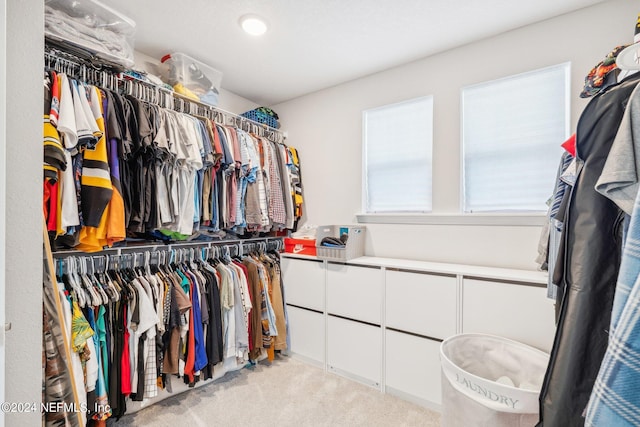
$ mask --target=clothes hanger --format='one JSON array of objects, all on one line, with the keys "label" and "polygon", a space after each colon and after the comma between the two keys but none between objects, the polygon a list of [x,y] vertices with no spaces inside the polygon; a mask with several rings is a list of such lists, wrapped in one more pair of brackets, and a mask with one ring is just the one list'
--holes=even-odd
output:
[{"label": "clothes hanger", "polygon": [[195,248],[189,248],[189,257],[191,262],[193,262],[195,259]]},{"label": "clothes hanger", "polygon": [[91,271],[90,278],[94,285],[94,287],[98,292],[101,297],[102,301],[102,305],[106,305],[110,300],[110,295],[108,295],[105,289],[106,287],[102,280],[100,280],[98,269],[96,269],[95,262],[95,257],[90,257],[91,265]]},{"label": "clothes hanger", "polygon": [[183,250],[183,264],[186,270],[191,268],[191,249],[185,248]]},{"label": "clothes hanger", "polygon": [[66,289],[70,292],[77,293],[74,279],[73,278],[71,257],[59,260],[61,266],[59,271],[60,275],[60,283],[64,283]]},{"label": "clothes hanger", "polygon": [[206,249],[206,262],[213,266],[215,265],[215,252],[216,250],[214,246],[213,246]]},{"label": "clothes hanger", "polygon": [[93,282],[91,278],[91,273],[89,270],[89,266],[87,257],[83,257],[81,260],[82,266],[82,273],[81,277],[84,284],[85,288],[89,293],[91,298],[91,304],[94,308],[102,304],[102,296],[97,288]]},{"label": "clothes hanger", "polygon": [[148,262],[149,268],[148,267],[149,274],[155,274],[159,272],[158,266],[161,262],[161,252],[159,251],[151,251],[153,252],[149,252]]},{"label": "clothes hanger", "polygon": [[177,267],[175,263],[175,249],[172,249],[167,252],[166,257],[168,258],[167,262],[162,264],[163,271],[167,274],[172,274],[176,272]]},{"label": "clothes hanger", "polygon": [[82,282],[79,275],[78,270],[80,267],[78,260],[74,257],[68,257],[69,269],[69,278],[71,282],[71,285],[75,292],[78,303],[81,307],[86,307],[90,300],[89,295],[85,291],[85,290],[82,286]]},{"label": "clothes hanger", "polygon": [[223,263],[228,264],[230,260],[230,251],[228,246],[226,245],[221,248],[221,255],[220,259]]},{"label": "clothes hanger", "polygon": [[77,261],[77,267],[78,283],[80,287],[86,296],[85,306],[79,305],[83,308],[87,306],[93,305],[94,296],[90,290],[89,291],[90,286],[88,286],[86,281],[85,274],[85,269],[86,269],[83,258],[79,258],[75,261]]},{"label": "clothes hanger", "polygon": [[133,259],[133,272],[135,273],[136,277],[144,276],[145,273],[144,268],[144,253],[140,252],[135,252],[131,255]]},{"label": "clothes hanger", "polygon": [[100,263],[98,266],[99,271],[95,274],[99,274],[101,282],[103,285],[103,287],[108,296],[110,301],[115,301],[119,300],[119,290],[111,279],[107,272],[109,264],[109,256],[105,254],[104,256],[99,256]]},{"label": "clothes hanger", "polygon": [[152,252],[146,251],[144,254],[144,269],[149,277],[150,276],[154,273],[151,273],[151,257],[152,257],[154,253]]},{"label": "clothes hanger", "polygon": [[108,257],[107,268],[106,274],[114,281],[114,284],[118,284],[118,283],[117,279],[119,275],[118,271],[119,267],[119,255],[113,255],[115,256]]}]

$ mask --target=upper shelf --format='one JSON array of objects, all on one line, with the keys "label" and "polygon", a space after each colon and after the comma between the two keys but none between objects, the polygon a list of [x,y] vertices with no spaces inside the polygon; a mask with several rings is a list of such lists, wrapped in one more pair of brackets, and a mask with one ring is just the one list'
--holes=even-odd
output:
[{"label": "upper shelf", "polygon": [[121,13],[95,0],[45,0],[45,36],[50,40],[71,45],[89,54],[130,68],[134,65],[134,43],[136,26],[135,22]]}]

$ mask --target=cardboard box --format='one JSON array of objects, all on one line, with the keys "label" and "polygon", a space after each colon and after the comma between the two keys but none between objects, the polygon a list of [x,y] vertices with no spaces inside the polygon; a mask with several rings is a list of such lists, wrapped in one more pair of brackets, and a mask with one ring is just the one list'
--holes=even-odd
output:
[{"label": "cardboard box", "polygon": [[304,239],[284,238],[285,248],[285,252],[290,253],[296,254],[316,256],[316,239]]}]

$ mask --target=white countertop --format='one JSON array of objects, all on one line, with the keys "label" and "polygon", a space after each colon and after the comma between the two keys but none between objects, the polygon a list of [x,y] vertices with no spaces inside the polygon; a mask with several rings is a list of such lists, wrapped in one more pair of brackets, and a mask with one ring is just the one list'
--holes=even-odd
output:
[{"label": "white countertop", "polygon": [[[469,276],[481,278],[532,283],[539,284],[546,284],[548,279],[548,273],[541,271],[480,266],[472,265],[434,262],[390,258],[362,256],[345,262],[347,264],[381,267],[432,273]],[[288,253],[282,253],[283,257],[298,259],[314,260],[323,261],[315,256],[303,255]]]}]

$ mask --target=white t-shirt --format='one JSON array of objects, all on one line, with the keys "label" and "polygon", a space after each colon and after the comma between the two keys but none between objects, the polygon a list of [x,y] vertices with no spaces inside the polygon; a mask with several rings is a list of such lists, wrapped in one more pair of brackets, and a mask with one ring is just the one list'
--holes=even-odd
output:
[{"label": "white t-shirt", "polygon": [[65,74],[59,74],[60,82],[60,97],[59,116],[57,129],[64,143],[64,147],[68,150],[73,150],[77,145],[78,140],[77,131],[73,101],[69,80]]}]

